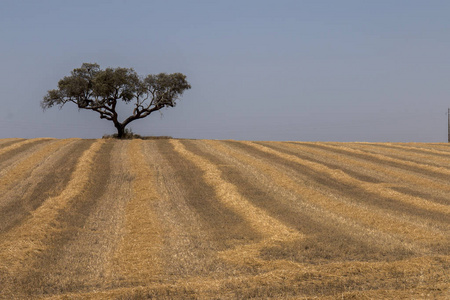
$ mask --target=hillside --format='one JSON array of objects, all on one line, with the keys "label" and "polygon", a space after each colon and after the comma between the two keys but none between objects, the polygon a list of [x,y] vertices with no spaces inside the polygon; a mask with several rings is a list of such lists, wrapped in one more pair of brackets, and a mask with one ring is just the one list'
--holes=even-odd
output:
[{"label": "hillside", "polygon": [[36,139],[0,139],[0,299],[21,298],[118,299],[137,298],[244,298],[317,297],[325,299],[404,298],[449,298],[450,158],[450,144],[439,144],[262,142],[166,139],[126,141],[40,138]]}]

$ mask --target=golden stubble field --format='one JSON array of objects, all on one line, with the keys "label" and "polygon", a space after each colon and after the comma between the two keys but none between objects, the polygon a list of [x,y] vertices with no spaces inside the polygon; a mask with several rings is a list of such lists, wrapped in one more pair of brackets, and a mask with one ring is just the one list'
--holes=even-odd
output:
[{"label": "golden stubble field", "polygon": [[124,140],[40,139],[0,139],[0,299],[90,299],[203,298],[390,299],[449,299],[450,157],[450,144],[267,142],[161,139],[159,140]]}]

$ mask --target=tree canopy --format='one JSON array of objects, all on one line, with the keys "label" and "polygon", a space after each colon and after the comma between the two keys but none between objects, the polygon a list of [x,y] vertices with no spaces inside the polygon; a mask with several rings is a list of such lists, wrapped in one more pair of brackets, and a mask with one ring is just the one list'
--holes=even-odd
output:
[{"label": "tree canopy", "polygon": [[[62,107],[69,102],[76,104],[78,108],[92,110],[100,114],[100,118],[112,121],[117,130],[117,138],[122,138],[125,132],[125,127],[132,121],[144,118],[154,112],[166,107],[174,107],[177,101],[184,91],[191,88],[190,84],[186,81],[186,76],[180,73],[149,75],[145,77],[140,76],[131,68],[107,68],[103,71],[97,63],[83,63],[81,67],[73,70],[70,76],[66,76],[58,82],[58,88],[48,91],[41,103],[41,107],[45,110],[54,106]],[[133,113],[121,122],[118,117],[117,106],[119,101],[134,105]]]}]

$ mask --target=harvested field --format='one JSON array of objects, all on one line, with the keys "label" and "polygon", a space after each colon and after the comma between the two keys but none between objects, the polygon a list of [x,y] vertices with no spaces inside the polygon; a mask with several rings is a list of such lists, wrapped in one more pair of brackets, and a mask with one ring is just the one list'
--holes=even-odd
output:
[{"label": "harvested field", "polygon": [[71,139],[61,140],[45,138],[41,139],[0,139],[0,299],[85,299],[206,298],[393,299],[450,299],[450,144],[271,142],[160,139],[148,140],[93,140]]}]

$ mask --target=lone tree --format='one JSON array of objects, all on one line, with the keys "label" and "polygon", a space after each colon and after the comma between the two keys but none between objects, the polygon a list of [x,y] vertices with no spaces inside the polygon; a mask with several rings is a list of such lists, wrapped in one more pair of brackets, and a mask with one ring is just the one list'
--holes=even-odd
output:
[{"label": "lone tree", "polygon": [[[192,88],[186,80],[186,76],[180,73],[151,75],[140,77],[132,68],[108,68],[101,70],[99,64],[84,63],[81,67],[73,70],[70,76],[66,76],[58,82],[58,89],[49,90],[42,100],[41,105],[44,110],[56,105],[60,107],[69,102],[76,104],[78,108],[92,110],[100,114],[100,118],[112,121],[117,130],[117,138],[123,138],[126,126],[132,121],[144,118],[154,112],[166,107],[174,107],[178,98],[186,90]],[[120,100],[127,104],[133,103],[134,107],[133,114],[120,123],[116,107]]]}]

